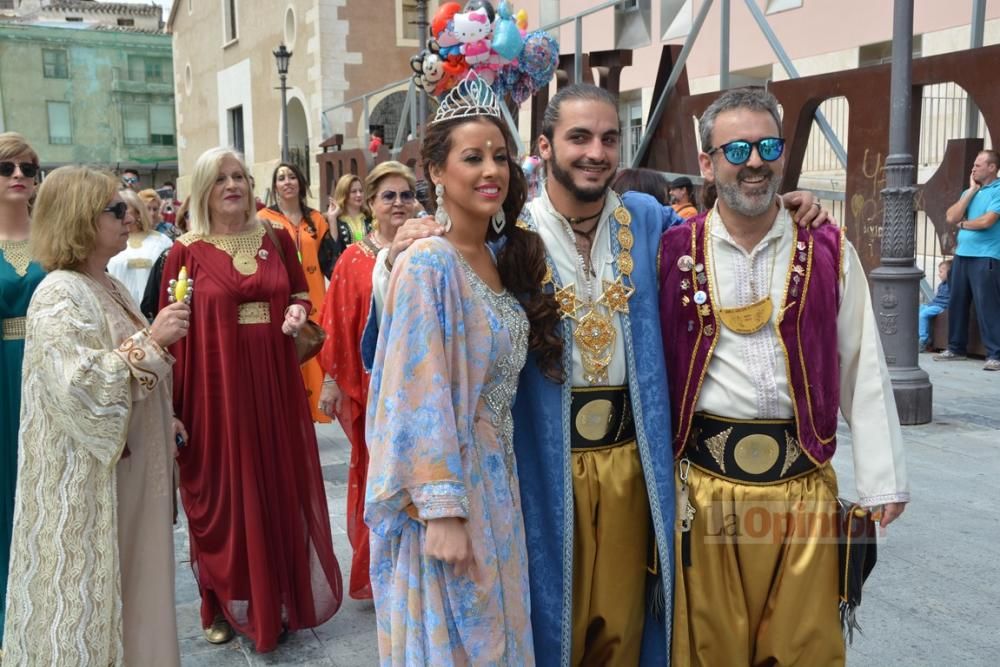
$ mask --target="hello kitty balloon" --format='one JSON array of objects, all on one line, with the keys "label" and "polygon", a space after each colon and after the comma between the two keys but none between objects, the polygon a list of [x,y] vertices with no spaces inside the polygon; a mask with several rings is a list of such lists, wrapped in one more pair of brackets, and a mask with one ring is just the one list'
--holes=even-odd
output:
[{"label": "hello kitty balloon", "polygon": [[453,20],[453,33],[462,45],[461,49],[467,63],[471,66],[488,62],[491,56],[491,42],[492,24],[486,9],[477,10],[463,13],[455,14]]}]

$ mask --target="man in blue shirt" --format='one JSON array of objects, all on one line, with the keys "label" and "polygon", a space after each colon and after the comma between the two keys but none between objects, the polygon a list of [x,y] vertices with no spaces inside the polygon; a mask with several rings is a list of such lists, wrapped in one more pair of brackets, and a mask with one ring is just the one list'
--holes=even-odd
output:
[{"label": "man in blue shirt", "polygon": [[933,358],[937,361],[964,359],[966,355],[970,303],[975,303],[978,324],[987,353],[984,371],[1000,371],[1000,223],[1000,181],[998,175],[1000,157],[995,150],[983,150],[977,156],[970,175],[969,188],[963,192],[959,200],[946,211],[946,222],[958,225],[957,245],[951,275],[951,296],[949,304],[949,348]]}]

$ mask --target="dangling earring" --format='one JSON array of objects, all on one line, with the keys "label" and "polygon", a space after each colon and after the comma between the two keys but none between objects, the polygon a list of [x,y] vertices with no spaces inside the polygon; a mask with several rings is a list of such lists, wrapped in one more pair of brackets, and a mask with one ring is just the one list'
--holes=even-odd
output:
[{"label": "dangling earring", "polygon": [[503,208],[500,208],[491,218],[491,223],[493,231],[498,235],[501,235],[506,224],[506,217]]},{"label": "dangling earring", "polygon": [[444,208],[444,195],[445,189],[443,185],[439,183],[435,186],[436,202],[435,220],[443,226],[445,232],[450,232],[453,223]]}]

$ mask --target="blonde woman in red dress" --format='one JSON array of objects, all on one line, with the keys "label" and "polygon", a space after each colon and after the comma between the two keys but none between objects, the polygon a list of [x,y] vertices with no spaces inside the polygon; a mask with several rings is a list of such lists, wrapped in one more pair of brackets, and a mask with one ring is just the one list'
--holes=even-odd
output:
[{"label": "blonde woman in red dress", "polygon": [[176,359],[174,378],[174,412],[186,425],[190,438],[178,454],[181,496],[189,528],[192,565],[202,599],[201,618],[207,641],[219,644],[231,640],[235,629],[253,639],[258,652],[274,651],[282,633],[321,625],[339,609],[343,582],[333,549],[329,516],[316,439],[292,338],[305,324],[310,308],[308,285],[291,238],[284,229],[273,229],[278,247],[257,218],[244,162],[232,149],[218,148],[207,151],[196,162],[192,177],[189,232],[179,238],[168,255],[163,273],[164,284],[178,277],[183,266],[194,283],[190,335],[169,349]]}]

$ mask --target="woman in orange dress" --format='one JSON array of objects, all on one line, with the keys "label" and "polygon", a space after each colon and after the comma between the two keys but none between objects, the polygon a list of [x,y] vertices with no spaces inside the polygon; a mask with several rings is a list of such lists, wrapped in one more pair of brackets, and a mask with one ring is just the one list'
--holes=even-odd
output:
[{"label": "woman in orange dress", "polygon": [[[330,277],[334,261],[334,242],[330,234],[329,226],[321,213],[307,206],[308,180],[297,165],[281,162],[273,172],[271,189],[276,201],[275,205],[260,210],[257,216],[264,220],[279,223],[284,227],[295,242],[298,257],[306,276],[310,300],[313,305],[309,317],[319,324],[319,308],[326,290],[326,278]],[[301,366],[313,422],[330,423],[330,418],[319,409],[318,403],[323,377],[323,372],[317,359],[313,358]]]},{"label": "woman in orange dress", "polygon": [[328,336],[319,357],[327,376],[320,399],[320,408],[337,418],[351,443],[351,452],[347,505],[347,533],[354,552],[348,594],[354,599],[372,599],[369,571],[369,544],[368,529],[364,522],[364,507],[368,454],[365,438],[365,422],[369,377],[361,362],[361,337],[368,319],[372,293],[372,274],[379,248],[390,246],[399,226],[412,216],[415,199],[415,180],[411,170],[400,162],[386,161],[375,167],[365,181],[366,200],[375,217],[374,230],[346,249],[336,264],[323,306],[321,323]]}]

